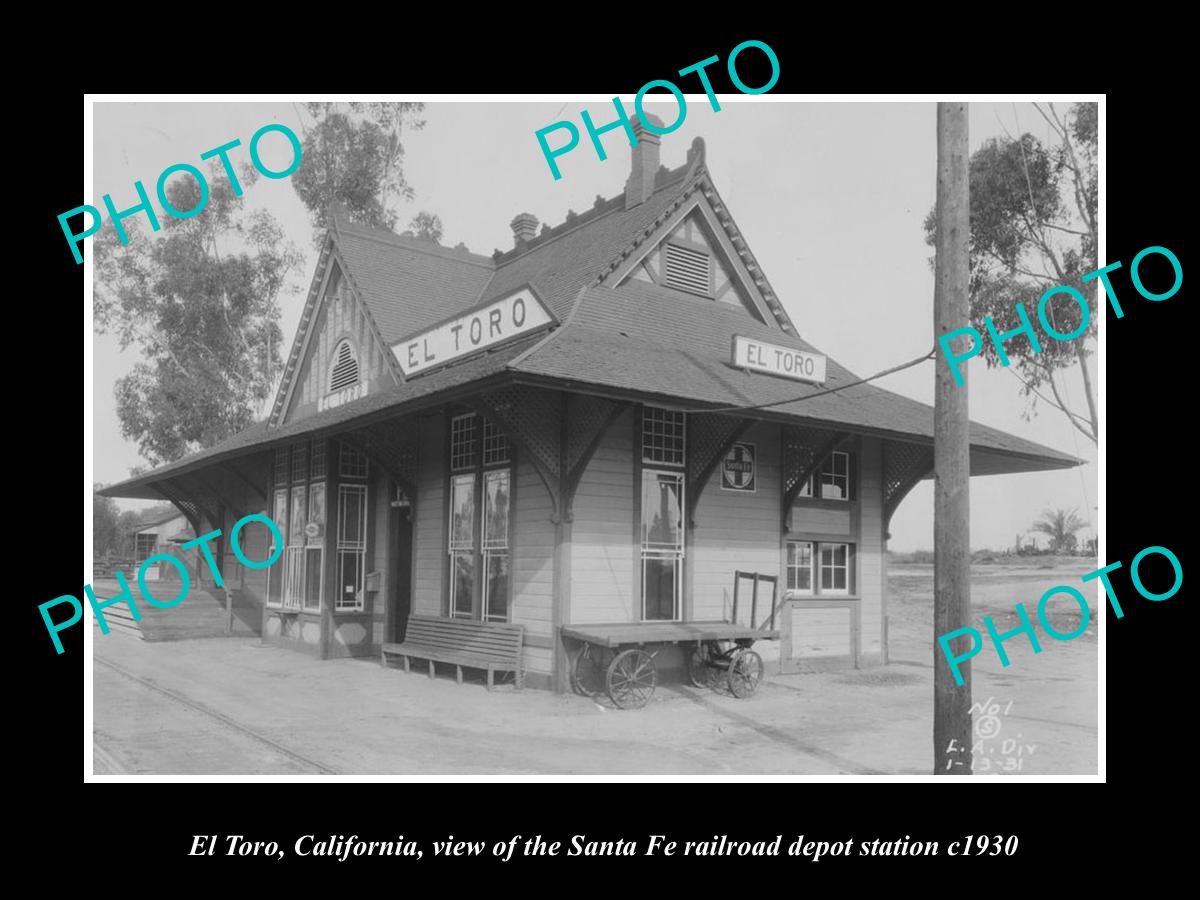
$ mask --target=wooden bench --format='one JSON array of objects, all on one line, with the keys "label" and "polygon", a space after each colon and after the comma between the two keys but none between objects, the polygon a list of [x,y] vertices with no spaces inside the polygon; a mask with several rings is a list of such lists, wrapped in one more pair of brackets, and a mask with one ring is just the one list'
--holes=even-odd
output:
[{"label": "wooden bench", "polygon": [[411,615],[408,620],[403,643],[386,643],[382,645],[381,664],[386,667],[389,655],[402,656],[405,672],[409,671],[409,657],[428,660],[430,678],[435,676],[435,661],[456,665],[457,683],[462,684],[462,667],[487,670],[487,689],[492,690],[494,673],[498,671],[511,671],[515,673],[516,690],[523,690],[523,672],[521,662],[524,626],[515,624]]}]

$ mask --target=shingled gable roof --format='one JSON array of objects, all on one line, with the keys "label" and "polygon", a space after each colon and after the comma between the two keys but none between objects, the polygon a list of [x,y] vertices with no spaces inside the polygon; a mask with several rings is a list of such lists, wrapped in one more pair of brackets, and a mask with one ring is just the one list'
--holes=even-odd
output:
[{"label": "shingled gable roof", "polygon": [[[737,308],[690,298],[644,282],[631,280],[619,288],[593,287],[582,293],[570,322],[509,367],[535,383],[564,382],[615,395],[637,394],[679,408],[704,409],[755,406],[806,397],[859,380],[855,374],[828,357],[826,383],[817,385],[736,369],[731,363],[731,336],[737,334],[809,352],[821,352],[803,339],[751,321]],[[932,407],[868,383],[755,411],[751,415],[780,420],[804,419],[816,425],[841,426],[851,431],[926,443],[933,439]],[[972,461],[977,473],[1070,467],[1082,461],[1053,449],[978,423],[971,423],[971,445],[984,455]],[[1013,458],[1013,464],[1000,469],[994,453]]]},{"label": "shingled gable roof", "polygon": [[374,319],[384,340],[389,347],[409,335],[423,330],[473,305],[496,271],[492,259],[462,249],[445,247],[435,242],[359,226],[339,221],[336,240],[349,272]]},{"label": "shingled gable roof", "polygon": [[511,251],[497,258],[497,271],[481,296],[481,302],[500,298],[527,283],[534,287],[555,316],[561,321],[566,318],[581,289],[597,280],[635,237],[655,228],[658,220],[666,214],[681,197],[686,186],[683,169],[665,174],[663,184],[649,200],[629,210],[625,209],[624,194],[598,204],[578,219],[571,219],[517,251]]},{"label": "shingled gable roof", "polygon": [[485,383],[507,384],[513,378],[507,367],[515,358],[532,348],[543,336],[538,334],[503,346],[405,383],[387,387],[354,401],[272,428],[265,421],[259,422],[215,445],[97,491],[102,496],[160,499],[160,495],[153,489],[153,483],[218,463],[286,444],[301,437],[332,435],[402,413],[416,412],[462,394],[470,393]]},{"label": "shingled gable roof", "polygon": [[[627,210],[623,193],[568,219],[515,249],[489,257],[337,221],[336,245],[351,280],[388,346],[465,310],[531,285],[563,325],[548,334],[524,339],[305,419],[269,428],[261,422],[215,446],[99,492],[111,496],[152,496],[152,482],[312,433],[330,433],[407,409],[417,409],[481,382],[512,378],[540,383],[568,384],[615,394],[629,394],[699,409],[750,406],[803,397],[856,379],[853,374],[829,358],[826,384],[817,386],[734,369],[729,362],[732,333],[819,353],[799,337],[707,175],[702,140],[696,139],[683,167],[658,171],[652,196]],[[773,324],[757,324],[736,307],[693,299],[638,280],[614,287],[607,282],[637,248],[659,239],[669,217],[698,189],[704,194],[773,315]],[[853,431],[925,443],[932,440],[932,407],[867,383],[809,400],[800,399],[752,413],[762,418],[839,425]],[[1084,462],[1054,449],[972,422],[972,471],[1019,471],[1069,467]]]}]

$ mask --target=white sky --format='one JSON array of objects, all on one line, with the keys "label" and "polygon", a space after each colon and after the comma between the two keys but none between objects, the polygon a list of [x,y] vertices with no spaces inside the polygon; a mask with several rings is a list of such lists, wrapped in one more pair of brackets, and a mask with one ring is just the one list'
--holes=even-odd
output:
[{"label": "white sky", "polygon": [[[679,130],[662,138],[662,161],[670,168],[681,164],[694,135],[705,138],[708,170],[802,337],[862,377],[907,360],[931,347],[933,279],[922,223],[935,198],[935,106],[931,104],[751,102],[723,96],[717,113],[702,95],[689,99],[687,119]],[[407,133],[404,166],[417,197],[400,208],[401,229],[419,209],[437,213],[445,224],[444,245],[459,243],[482,255],[512,246],[510,220],[521,211],[558,225],[569,208],[579,212],[624,190],[630,151],[619,128],[603,137],[609,159],[598,161],[578,116],[587,107],[598,126],[613,119],[611,103],[595,102],[427,104],[424,130]],[[159,172],[175,162],[199,163],[200,153],[239,137],[243,144],[230,155],[237,162],[248,159],[249,137],[262,125],[278,120],[300,134],[310,122],[294,103],[98,103],[94,115],[94,203],[110,192],[118,209],[134,205],[133,180],[141,179],[151,195]],[[1096,449],[1057,412],[1039,402],[1039,415],[1025,422],[1018,381],[1006,370],[991,370],[977,359],[970,363],[971,418],[1091,461],[1077,470],[972,478],[971,546],[1010,547],[1045,507],[1075,508],[1096,523]],[[120,437],[112,385],[139,360],[134,347],[122,354],[113,335],[95,339],[95,480],[106,484],[123,479],[133,465],[144,465],[135,444]],[[307,259],[295,293],[282,299],[286,359],[315,262],[312,227],[289,179],[261,179],[247,191],[247,209],[270,209]],[[1048,141],[1048,128],[1029,104],[972,104],[969,123],[972,150],[988,137],[1027,130]],[[890,549],[932,548],[932,482],[925,482],[908,495],[892,520]],[[581,145],[558,160],[563,178],[554,182],[533,132],[562,118],[580,126]],[[932,361],[876,382],[882,387],[933,403]],[[283,137],[274,134],[261,145],[265,164],[280,170],[290,160]],[[1076,371],[1066,378],[1068,400],[1085,413],[1081,381]],[[673,103],[646,107],[669,123],[677,116]]]}]

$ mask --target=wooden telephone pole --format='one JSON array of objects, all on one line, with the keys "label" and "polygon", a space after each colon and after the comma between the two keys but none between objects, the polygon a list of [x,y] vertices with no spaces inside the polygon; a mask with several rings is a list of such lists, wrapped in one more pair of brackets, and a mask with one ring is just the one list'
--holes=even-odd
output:
[{"label": "wooden telephone pole", "polygon": [[[935,354],[935,396],[934,651],[934,775],[971,775],[971,678],[969,661],[958,663],[963,682],[960,688],[936,639],[941,635],[970,626],[969,456],[968,384],[957,386],[945,354]],[[936,262],[934,308],[934,339],[969,323],[969,233],[968,108],[966,103],[937,103]]]}]

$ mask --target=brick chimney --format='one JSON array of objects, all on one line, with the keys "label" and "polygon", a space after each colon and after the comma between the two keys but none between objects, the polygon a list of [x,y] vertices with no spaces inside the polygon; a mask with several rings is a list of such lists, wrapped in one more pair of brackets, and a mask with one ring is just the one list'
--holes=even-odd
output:
[{"label": "brick chimney", "polygon": [[510,224],[514,234],[514,246],[518,248],[524,243],[530,242],[536,237],[538,225],[538,218],[528,212],[523,212],[515,217]]},{"label": "brick chimney", "polygon": [[[633,128],[637,144],[631,151],[632,169],[626,188],[625,208],[629,209],[646,201],[654,192],[655,177],[660,165],[660,135],[648,131],[639,117],[635,116]],[[645,113],[647,120],[656,127],[661,129],[664,123],[654,115]]]}]

